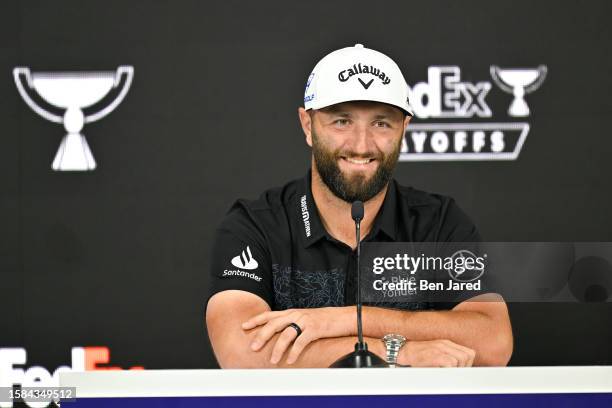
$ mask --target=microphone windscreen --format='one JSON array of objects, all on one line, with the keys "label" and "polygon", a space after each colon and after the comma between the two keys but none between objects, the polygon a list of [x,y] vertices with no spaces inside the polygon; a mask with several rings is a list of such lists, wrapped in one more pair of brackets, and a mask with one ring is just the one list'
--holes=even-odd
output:
[{"label": "microphone windscreen", "polygon": [[361,221],[363,219],[364,215],[364,205],[362,201],[354,201],[352,204],[351,210],[351,214],[352,218],[355,222]]}]

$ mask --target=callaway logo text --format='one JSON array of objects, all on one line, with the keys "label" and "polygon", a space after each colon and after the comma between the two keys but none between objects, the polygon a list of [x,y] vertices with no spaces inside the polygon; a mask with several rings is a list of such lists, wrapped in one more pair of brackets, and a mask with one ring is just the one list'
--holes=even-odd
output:
[{"label": "callaway logo text", "polygon": [[[391,80],[382,70],[371,65],[362,65],[360,62],[347,69],[343,70],[338,73],[338,78],[341,82],[345,82],[353,76],[359,74],[369,74],[379,78],[384,85],[390,84]],[[373,79],[367,82],[365,82],[359,78],[358,77],[359,81],[366,90],[373,83]]]}]

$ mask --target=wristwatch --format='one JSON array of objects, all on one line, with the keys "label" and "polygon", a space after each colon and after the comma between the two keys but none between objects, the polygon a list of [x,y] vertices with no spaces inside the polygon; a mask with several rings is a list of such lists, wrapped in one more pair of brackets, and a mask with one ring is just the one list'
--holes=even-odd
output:
[{"label": "wristwatch", "polygon": [[402,347],[406,342],[406,338],[404,336],[397,334],[387,334],[381,339],[385,345],[386,349],[386,362],[392,366],[397,366],[397,360],[399,352]]}]

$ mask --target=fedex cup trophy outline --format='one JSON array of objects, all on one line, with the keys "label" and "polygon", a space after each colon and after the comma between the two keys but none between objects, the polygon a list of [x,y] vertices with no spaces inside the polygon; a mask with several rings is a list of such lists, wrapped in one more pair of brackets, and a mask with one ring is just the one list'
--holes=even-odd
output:
[{"label": "fedex cup trophy outline", "polygon": [[[81,132],[84,125],[101,119],[109,114],[122,102],[130,88],[134,73],[134,67],[125,65],[118,67],[116,71],[101,71],[83,72],[75,71],[53,72],[31,72],[28,67],[15,67],[13,73],[15,82],[20,95],[31,109],[44,118],[55,123],[63,123],[67,133],[62,140],[52,164],[52,169],[56,171],[90,171],[95,169],[97,165],[90,148],[85,137]],[[123,84],[116,96],[109,104],[94,113],[84,115],[83,110],[98,103],[114,89],[118,89],[119,85]],[[64,116],[51,112],[40,105],[29,95],[28,90],[36,93],[45,101],[51,105],[65,109]],[[124,76],[126,81],[121,81]]]},{"label": "fedex cup trophy outline", "polygon": [[540,86],[546,77],[547,73],[547,66],[541,65],[536,68],[525,68],[511,69],[501,68],[494,65],[490,67],[490,73],[493,80],[499,88],[508,93],[513,94],[514,98],[508,110],[509,115],[515,117],[524,117],[530,115],[530,110],[524,98],[525,95],[534,91]]}]

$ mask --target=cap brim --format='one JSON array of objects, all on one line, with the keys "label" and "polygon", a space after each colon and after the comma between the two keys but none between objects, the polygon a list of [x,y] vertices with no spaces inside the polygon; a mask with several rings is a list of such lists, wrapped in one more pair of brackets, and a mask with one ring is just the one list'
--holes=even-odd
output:
[{"label": "cap brim", "polygon": [[408,108],[392,103],[388,101],[378,100],[374,98],[368,99],[363,99],[355,98],[357,99],[338,98],[340,99],[326,101],[326,102],[316,104],[310,106],[307,110],[313,109],[314,110],[321,109],[338,104],[347,102],[351,102],[364,101],[382,103],[399,109],[408,116],[413,117],[414,115],[411,105]]}]

